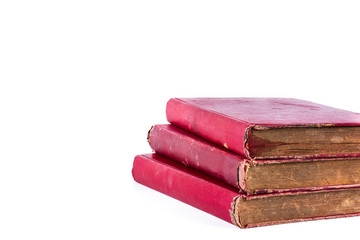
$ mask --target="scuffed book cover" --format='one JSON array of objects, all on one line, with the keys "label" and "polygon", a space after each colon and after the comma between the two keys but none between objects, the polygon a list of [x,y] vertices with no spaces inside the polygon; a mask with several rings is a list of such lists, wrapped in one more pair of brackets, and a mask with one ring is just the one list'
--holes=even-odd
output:
[{"label": "scuffed book cover", "polygon": [[322,219],[356,216],[360,215],[360,189],[344,189],[338,190],[286,193],[255,195],[246,196],[235,189],[202,173],[175,162],[171,160],[156,154],[137,155],[134,160],[132,172],[135,181],[206,212],[242,228],[254,227],[277,224]]},{"label": "scuffed book cover", "polygon": [[[168,101],[166,111],[167,118],[169,122],[226,148],[250,159],[285,158],[328,157],[360,156],[360,140],[356,142],[350,152],[340,153],[326,153],[298,154],[294,153],[286,155],[280,153],[276,156],[256,156],[253,152],[254,147],[250,146],[250,141],[249,137],[254,130],[264,130],[284,128],[301,128],[309,127],[313,128],[348,127],[360,127],[360,114],[323,105],[303,100],[288,98],[173,98]],[[346,144],[347,135],[343,138],[337,137],[333,139],[335,144],[340,143]],[[278,144],[284,144],[275,142],[271,145]],[[254,145],[256,144],[255,138],[253,139]]]},{"label": "scuffed book cover", "polygon": [[148,134],[148,141],[152,149],[157,153],[167,157],[184,165],[200,171],[225,183],[241,190],[248,194],[257,194],[277,192],[330,189],[360,187],[360,157],[336,158],[310,159],[283,159],[261,160],[252,160],[244,158],[213,143],[170,124],[153,125]]}]

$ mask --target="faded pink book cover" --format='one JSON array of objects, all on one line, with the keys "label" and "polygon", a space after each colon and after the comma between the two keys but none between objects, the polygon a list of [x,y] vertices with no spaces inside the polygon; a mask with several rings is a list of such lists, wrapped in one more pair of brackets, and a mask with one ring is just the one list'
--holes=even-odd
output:
[{"label": "faded pink book cover", "polygon": [[[342,157],[360,156],[360,140],[358,139],[360,122],[360,114],[307,101],[289,98],[173,98],[168,101],[166,111],[166,115],[169,122],[177,126],[224,147],[232,151],[250,159],[287,158]],[[351,144],[352,148],[348,152],[336,153],[323,153],[320,151],[315,154],[298,154],[271,156],[256,156],[253,150],[257,147],[255,137],[252,137],[252,131],[261,130],[268,130],[284,128],[309,128],[334,129],[337,127],[355,127],[342,136],[326,140],[331,144],[341,147],[339,144],[345,146]],[[346,142],[352,137],[352,142]],[[270,147],[276,147],[274,143]],[[356,135],[354,140],[352,135]],[[284,144],[280,142],[276,145]]]}]

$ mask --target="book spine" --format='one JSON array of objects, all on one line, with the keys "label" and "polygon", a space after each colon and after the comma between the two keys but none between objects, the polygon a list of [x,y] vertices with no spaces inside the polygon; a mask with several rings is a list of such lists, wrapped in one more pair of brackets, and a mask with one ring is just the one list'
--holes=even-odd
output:
[{"label": "book spine", "polygon": [[240,171],[241,163],[246,160],[239,156],[216,145],[187,132],[172,125],[154,125],[149,132],[148,137],[148,141],[152,149],[157,153],[163,155],[192,168],[196,169],[213,177],[236,188],[240,188],[240,179],[244,178]]},{"label": "book spine", "polygon": [[222,146],[250,159],[247,143],[248,134],[252,127],[251,124],[237,120],[213,111],[207,110],[194,106],[179,99],[173,98],[168,101],[166,111],[167,120],[171,123],[215,143]]},{"label": "book spine", "polygon": [[133,165],[132,173],[135,181],[160,192],[190,205],[231,223],[234,223],[231,208],[239,194],[236,190],[225,185],[209,177],[175,162],[155,154],[148,154],[146,155],[139,155],[135,157]]}]

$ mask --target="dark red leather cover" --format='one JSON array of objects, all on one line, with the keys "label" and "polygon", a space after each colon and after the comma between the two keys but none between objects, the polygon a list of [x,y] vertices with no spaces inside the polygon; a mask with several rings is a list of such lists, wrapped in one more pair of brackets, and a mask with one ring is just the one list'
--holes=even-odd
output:
[{"label": "dark red leather cover", "polygon": [[[217,145],[170,124],[163,124],[159,125],[154,125],[150,130],[148,136],[148,140],[151,147],[155,152],[190,167],[200,171],[236,188],[240,189],[245,193],[249,194],[245,179],[246,177],[246,170],[248,166],[252,166],[268,164],[272,164],[290,162],[299,162],[324,161],[339,160],[336,158],[305,159],[288,159],[248,160]],[[360,187],[360,184],[350,184],[348,185],[339,185],[317,186],[302,188],[270,189],[259,189],[254,191],[253,194],[277,192],[302,191],[345,188]],[[342,158],[345,159],[359,159],[357,158]]]},{"label": "dark red leather cover", "polygon": [[[303,127],[307,126],[318,127],[345,126],[360,126],[360,114],[330,107],[303,100],[287,98],[173,98],[168,101],[166,111],[167,118],[169,122],[182,128],[190,131],[206,139],[223,146],[237,153],[252,159],[247,143],[248,135],[252,128],[264,129],[269,128],[292,127]],[[359,156],[360,152],[353,154],[347,154],[337,155],[337,157],[350,156]],[[315,157],[327,157],[330,155],[318,155]]]},{"label": "dark red leather cover", "polygon": [[232,222],[230,213],[231,207],[233,203],[233,199],[239,195],[237,190],[226,185],[207,176],[173,161],[167,159],[156,154],[148,154],[144,155],[139,155],[135,157],[132,172],[134,180],[142,184],[167,195],[186,203],[222,219],[229,222]]}]

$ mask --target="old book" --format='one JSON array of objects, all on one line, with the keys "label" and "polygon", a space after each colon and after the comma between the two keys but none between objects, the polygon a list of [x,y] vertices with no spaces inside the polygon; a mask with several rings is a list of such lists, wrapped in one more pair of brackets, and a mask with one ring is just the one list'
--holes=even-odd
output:
[{"label": "old book", "polygon": [[259,160],[250,160],[203,139],[195,135],[169,124],[156,125],[151,128],[148,135],[148,141],[151,147],[155,152],[170,158],[185,165],[205,173],[225,183],[242,190],[248,194],[256,194],[276,192],[312,190],[360,187],[360,157],[335,158],[309,159],[281,159]]},{"label": "old book", "polygon": [[294,158],[319,157],[337,157],[360,156],[360,114],[330,107],[302,100],[285,98],[173,98],[168,101],[166,110],[167,118],[169,122],[244,156],[251,159]]},{"label": "old book", "polygon": [[188,204],[238,226],[244,228],[293,222],[332,218],[355,216],[360,215],[360,188],[302,192],[253,195],[247,196],[240,193],[236,189],[199,172],[183,165],[155,154],[137,155],[134,160],[132,173],[135,181]]}]

